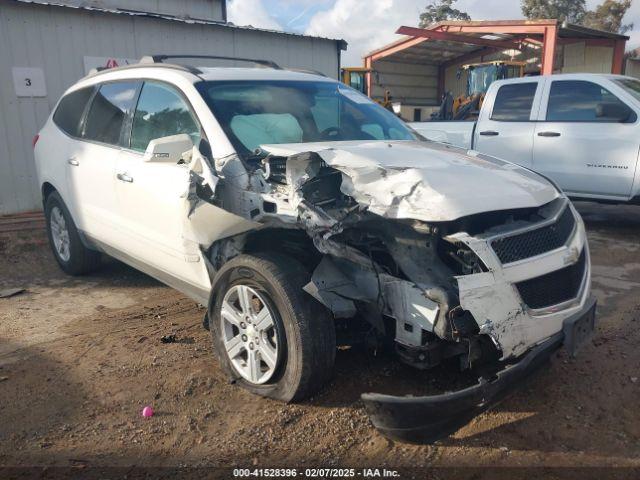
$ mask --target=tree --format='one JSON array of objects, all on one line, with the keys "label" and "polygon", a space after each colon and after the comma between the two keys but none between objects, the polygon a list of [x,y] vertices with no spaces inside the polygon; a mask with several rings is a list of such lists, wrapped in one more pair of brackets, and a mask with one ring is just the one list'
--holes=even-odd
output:
[{"label": "tree", "polygon": [[452,7],[458,0],[435,0],[426,6],[426,7],[424,12],[420,14],[420,21],[419,25],[421,28],[425,28],[434,23],[447,20],[471,20],[471,17],[467,13]]},{"label": "tree", "polygon": [[633,29],[633,23],[623,25],[622,20],[631,5],[632,0],[606,0],[594,10],[587,12],[583,20],[583,25],[587,27],[623,34]]},{"label": "tree", "polygon": [[567,21],[571,23],[580,23],[584,17],[586,12],[586,5],[585,0],[521,0],[521,9],[524,16],[529,19],[557,19],[561,21]]}]

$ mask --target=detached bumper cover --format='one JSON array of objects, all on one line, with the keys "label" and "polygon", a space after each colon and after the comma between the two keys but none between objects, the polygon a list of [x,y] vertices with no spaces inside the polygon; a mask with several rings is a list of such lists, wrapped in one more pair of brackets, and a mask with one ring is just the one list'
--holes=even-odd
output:
[{"label": "detached bumper cover", "polygon": [[582,310],[564,321],[563,330],[531,350],[517,363],[502,370],[492,379],[459,391],[433,396],[411,397],[400,397],[371,393],[363,394],[362,398],[373,425],[386,436],[399,440],[417,443],[431,443],[450,435],[466,424],[474,417],[497,403],[513,391],[515,387],[535,372],[548,361],[552,353],[564,344],[571,355],[575,355],[576,349],[594,330],[596,300],[590,297]]}]

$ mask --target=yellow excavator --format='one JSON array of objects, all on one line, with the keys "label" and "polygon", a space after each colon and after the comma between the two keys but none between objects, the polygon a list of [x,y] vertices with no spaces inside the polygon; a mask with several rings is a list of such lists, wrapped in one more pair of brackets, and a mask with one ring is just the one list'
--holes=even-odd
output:
[{"label": "yellow excavator", "polygon": [[[341,82],[357,90],[365,95],[370,96],[367,87],[366,75],[369,73],[374,73],[372,69],[364,67],[345,67],[341,69]],[[374,100],[385,108],[392,111],[392,98],[389,90],[385,90],[383,100]]]},{"label": "yellow excavator", "polygon": [[443,97],[441,106],[439,111],[434,113],[432,118],[439,120],[468,120],[476,118],[484,100],[488,88],[494,81],[498,80],[523,77],[526,63],[513,61],[493,61],[463,65],[458,72],[458,79],[466,70],[467,76],[466,92],[455,99],[450,92],[446,92]]}]

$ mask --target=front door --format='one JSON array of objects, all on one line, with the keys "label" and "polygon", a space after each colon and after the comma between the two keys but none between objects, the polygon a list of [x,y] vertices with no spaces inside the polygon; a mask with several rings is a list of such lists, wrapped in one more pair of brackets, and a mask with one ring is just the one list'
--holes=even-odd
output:
[{"label": "front door", "polygon": [[[173,87],[163,83],[148,81],[143,85],[133,118],[130,141],[119,157],[115,169],[115,189],[117,198],[120,228],[127,233],[127,245],[122,248],[136,260],[153,269],[151,273],[183,291],[192,287],[208,293],[210,282],[206,265],[197,244],[184,238],[184,227],[187,216],[186,193],[189,186],[189,167],[185,164],[145,161],[144,154],[150,140],[183,133],[189,134],[196,145],[200,138],[201,130],[195,115],[182,95]],[[172,279],[178,279],[183,285],[172,283]]]},{"label": "front door", "polygon": [[606,88],[595,82],[580,80],[552,80],[548,86],[546,113],[536,127],[534,138],[534,169],[556,181],[563,190],[574,196],[597,195],[607,198],[627,199],[631,193],[640,143],[637,134],[637,114],[624,102]]}]

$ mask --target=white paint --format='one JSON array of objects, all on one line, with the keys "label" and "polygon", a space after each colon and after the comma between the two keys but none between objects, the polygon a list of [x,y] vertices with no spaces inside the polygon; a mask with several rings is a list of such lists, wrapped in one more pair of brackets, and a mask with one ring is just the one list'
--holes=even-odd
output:
[{"label": "white paint", "polygon": [[341,191],[367,207],[369,211],[388,218],[408,218],[426,221],[448,221],[481,212],[513,208],[538,207],[558,197],[558,191],[543,178],[527,170],[486,157],[471,157],[463,150],[434,143],[401,141],[346,141],[296,144],[262,145],[263,149],[275,155],[288,156],[298,153],[316,151],[326,163],[344,173]]},{"label": "white paint", "polygon": [[[158,79],[171,84],[185,95],[212,147],[214,159],[223,160],[214,172],[194,148],[181,157],[188,164],[176,163],[176,155],[188,146],[175,136],[173,161],[145,161],[145,154],[120,147],[70,139],[49,118],[35,149],[40,183],[53,183],[67,204],[78,227],[105,247],[107,252],[171,284],[202,300],[211,287],[203,251],[213,241],[262,227],[237,208],[224,204],[227,210],[195,198],[191,169],[214,189],[218,176],[240,196],[247,195],[256,206],[276,192],[266,183],[257,184],[259,172],[247,179],[247,173],[212,113],[193,85],[201,79],[183,70],[143,67],[108,72],[83,79],[75,88],[112,80]],[[398,141],[352,141],[262,146],[265,150],[282,157],[313,150],[329,165],[343,173],[342,191],[372,212],[385,217],[447,222],[471,214],[510,208],[538,207],[560,197],[556,189],[547,181],[527,169],[474,152],[430,142]],[[589,270],[580,298],[559,310],[527,311],[517,293],[513,284],[565,267],[567,257],[587,246],[583,222],[578,218],[576,232],[566,246],[524,261],[502,266],[485,239],[459,233],[456,239],[467,244],[490,269],[485,273],[457,277],[462,307],[473,314],[482,332],[491,336],[507,359],[521,354],[539,342],[561,330],[563,320],[580,309],[590,293]],[[439,308],[412,284],[395,279],[386,285],[388,305],[403,326],[403,319],[423,330],[431,331]],[[305,74],[267,69],[208,69],[204,78],[308,78]],[[411,346],[419,344],[417,327],[414,332],[401,332],[398,338]],[[294,218],[277,211],[281,221],[298,220]],[[118,174],[125,175],[129,181],[118,181]],[[363,293],[364,285],[358,285],[358,293]]]},{"label": "white paint", "polygon": [[[627,201],[640,195],[640,170],[637,166],[640,146],[640,121],[630,123],[608,122],[546,122],[546,116],[552,83],[562,81],[581,81],[590,82],[606,89],[631,109],[640,118],[640,101],[613,80],[626,77],[600,74],[560,74],[551,76],[496,81],[489,88],[477,122],[419,122],[410,124],[417,132],[429,139],[479,151],[532,169],[552,179],[569,195],[577,198]],[[535,82],[539,84],[533,103],[529,122],[501,122],[490,119],[497,92],[502,85]],[[540,136],[546,132],[552,132],[559,135],[552,137]],[[486,131],[498,132],[493,136],[479,135]]]},{"label": "white paint", "polygon": [[46,97],[47,95],[44,73],[42,68],[34,67],[12,67],[12,73],[15,92],[17,97]]},{"label": "white paint", "polygon": [[[480,333],[489,335],[502,351],[504,359],[516,357],[562,330],[564,320],[583,309],[591,294],[591,268],[584,224],[575,210],[571,207],[577,219],[577,227],[571,239],[561,248],[526,260],[503,266],[485,239],[473,238],[466,234],[455,235],[456,239],[468,245],[482,260],[488,268],[489,272],[457,277],[461,306],[472,313],[480,328]],[[585,280],[583,287],[576,299],[562,308],[551,307],[539,312],[533,311],[524,306],[514,284],[530,278],[535,278],[566,267],[566,258],[574,252],[587,249]]]}]

